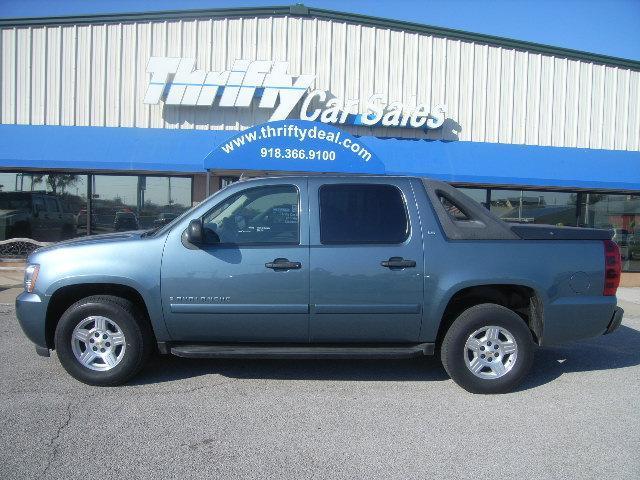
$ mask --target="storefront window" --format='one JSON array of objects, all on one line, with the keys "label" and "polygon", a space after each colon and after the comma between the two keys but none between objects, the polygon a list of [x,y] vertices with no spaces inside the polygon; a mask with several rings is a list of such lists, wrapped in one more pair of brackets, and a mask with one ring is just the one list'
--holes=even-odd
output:
[{"label": "storefront window", "polygon": [[238,181],[239,181],[240,177],[236,176],[221,176],[219,180],[219,188],[221,189]]},{"label": "storefront window", "polygon": [[617,242],[620,248],[624,271],[640,271],[640,196],[632,195],[616,195],[593,193],[585,193],[582,197],[582,202],[580,216],[580,225],[592,227],[613,229],[614,233],[613,240]]},{"label": "storefront window", "polygon": [[191,178],[185,177],[178,177],[106,175],[95,175],[93,190],[93,207],[95,226],[91,232],[96,234],[114,231],[128,231],[142,229],[147,229],[166,224],[191,206]]},{"label": "storefront window", "polygon": [[548,224],[560,226],[577,226],[577,193],[567,192],[530,191],[522,190],[491,190],[491,200],[490,210],[504,220],[508,222]]},{"label": "storefront window", "polygon": [[16,238],[25,238],[45,242],[52,242],[72,238],[83,234],[86,226],[86,203],[87,175],[71,174],[10,173],[0,172],[0,241]]}]

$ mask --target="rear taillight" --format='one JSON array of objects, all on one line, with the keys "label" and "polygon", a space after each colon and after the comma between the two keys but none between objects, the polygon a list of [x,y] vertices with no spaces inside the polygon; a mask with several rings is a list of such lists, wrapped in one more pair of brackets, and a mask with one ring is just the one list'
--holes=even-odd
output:
[{"label": "rear taillight", "polygon": [[621,272],[621,257],[618,245],[613,240],[604,240],[605,266],[605,272],[603,296],[615,296],[620,282]]}]

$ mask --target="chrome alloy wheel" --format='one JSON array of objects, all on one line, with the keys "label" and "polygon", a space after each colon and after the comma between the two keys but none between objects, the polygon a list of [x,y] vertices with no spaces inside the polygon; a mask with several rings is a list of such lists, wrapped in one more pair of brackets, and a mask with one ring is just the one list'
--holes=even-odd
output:
[{"label": "chrome alloy wheel", "polygon": [[96,371],[106,371],[110,370],[120,363],[124,356],[126,345],[124,333],[115,321],[103,316],[90,316],[80,321],[73,331],[71,341],[72,350],[76,360],[86,368]]},{"label": "chrome alloy wheel", "polygon": [[495,326],[486,326],[475,331],[467,339],[464,350],[464,357],[467,368],[476,376],[483,379],[494,379],[502,377],[510,371],[517,361],[518,347],[514,337],[506,328]]}]

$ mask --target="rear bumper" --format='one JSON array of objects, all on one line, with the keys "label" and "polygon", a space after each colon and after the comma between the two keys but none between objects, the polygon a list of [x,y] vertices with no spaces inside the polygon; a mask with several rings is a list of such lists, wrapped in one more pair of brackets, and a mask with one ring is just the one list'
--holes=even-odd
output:
[{"label": "rear bumper", "polygon": [[609,334],[616,330],[620,325],[622,321],[624,310],[619,307],[615,307],[614,313],[608,326],[606,331],[605,331],[604,335]]},{"label": "rear bumper", "polygon": [[561,298],[547,305],[544,310],[544,320],[543,345],[548,346],[566,342],[596,337],[608,332],[610,327],[614,329],[618,326],[612,324],[619,309],[616,304],[616,296],[575,296]]}]

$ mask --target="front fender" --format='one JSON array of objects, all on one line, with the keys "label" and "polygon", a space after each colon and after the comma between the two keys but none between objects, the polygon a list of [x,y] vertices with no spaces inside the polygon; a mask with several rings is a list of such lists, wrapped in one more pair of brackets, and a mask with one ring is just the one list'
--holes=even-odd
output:
[{"label": "front fender", "polygon": [[117,285],[131,288],[137,292],[142,298],[145,304],[157,341],[167,341],[169,336],[162,312],[160,301],[160,287],[159,282],[153,282],[153,284],[144,284],[131,277],[111,275],[96,275],[86,274],[84,275],[70,276],[59,279],[48,285],[43,296],[43,301],[47,306],[50,300],[56,292],[63,288],[74,286],[93,285]]}]

